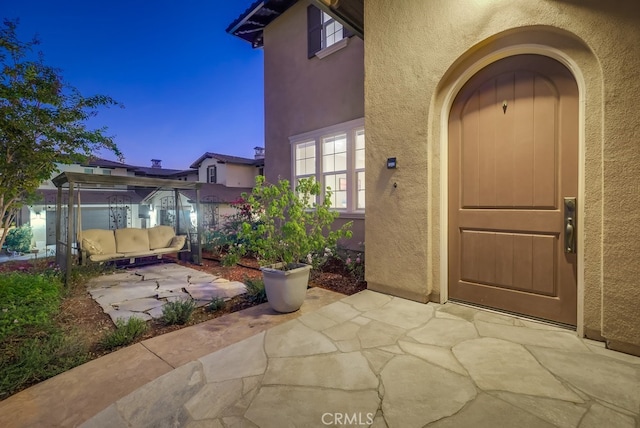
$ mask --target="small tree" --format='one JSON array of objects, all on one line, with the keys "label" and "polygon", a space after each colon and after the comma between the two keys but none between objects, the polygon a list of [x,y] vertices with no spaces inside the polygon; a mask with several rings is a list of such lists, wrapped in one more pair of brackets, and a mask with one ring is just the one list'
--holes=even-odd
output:
[{"label": "small tree", "polygon": [[21,207],[36,200],[36,191],[42,182],[50,178],[57,168],[57,163],[80,162],[97,150],[106,148],[121,158],[121,153],[110,137],[105,136],[106,128],[88,129],[85,122],[97,114],[96,108],[103,106],[120,105],[110,97],[99,95],[84,98],[78,90],[65,82],[58,69],[45,65],[42,53],[33,56],[33,49],[40,42],[35,38],[27,42],[20,41],[16,35],[17,21],[4,20],[0,33],[0,226],[4,229],[0,237],[0,247],[4,242],[9,229]]},{"label": "small tree", "polygon": [[288,270],[303,261],[313,265],[314,259],[328,248],[334,248],[339,239],[352,237],[350,222],[335,230],[332,229],[334,220],[339,216],[338,212],[331,210],[331,188],[324,189],[324,196],[320,184],[312,178],[299,179],[294,192],[288,180],[281,180],[275,185],[266,184],[263,176],[258,176],[252,194],[242,194],[251,212],[256,214],[256,221],[243,223],[238,234],[239,241],[247,244],[230,247],[229,261],[233,262],[238,257],[249,252],[256,254],[260,263],[264,265],[282,264],[282,270]]}]

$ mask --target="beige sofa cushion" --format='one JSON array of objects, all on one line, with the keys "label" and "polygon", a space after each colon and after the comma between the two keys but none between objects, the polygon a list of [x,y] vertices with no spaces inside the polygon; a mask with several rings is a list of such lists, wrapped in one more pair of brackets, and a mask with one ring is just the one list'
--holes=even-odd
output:
[{"label": "beige sofa cushion", "polygon": [[92,254],[102,254],[106,255],[116,253],[116,242],[113,230],[93,229],[90,229],[82,231],[82,243],[81,243],[83,250],[89,252],[90,250],[84,246],[85,239],[86,240],[92,243],[96,252]]},{"label": "beige sofa cushion", "polygon": [[148,233],[149,249],[154,250],[154,249],[170,247],[171,242],[175,234],[174,229],[170,226],[160,225],[144,230]]},{"label": "beige sofa cushion", "polygon": [[102,255],[103,251],[102,246],[93,240],[87,238],[83,238],[82,240],[81,247],[88,255]]},{"label": "beige sofa cushion", "polygon": [[170,243],[169,247],[173,249],[180,250],[184,247],[186,240],[186,236],[184,235],[178,235],[173,237]]},{"label": "beige sofa cushion", "polygon": [[124,257],[124,254],[118,253],[110,253],[112,254],[96,255],[90,255],[89,258],[91,261],[96,262],[108,261],[112,260],[116,258]]},{"label": "beige sofa cushion", "polygon": [[149,252],[149,236],[146,229],[130,228],[123,229],[115,229],[116,249],[118,253]]}]

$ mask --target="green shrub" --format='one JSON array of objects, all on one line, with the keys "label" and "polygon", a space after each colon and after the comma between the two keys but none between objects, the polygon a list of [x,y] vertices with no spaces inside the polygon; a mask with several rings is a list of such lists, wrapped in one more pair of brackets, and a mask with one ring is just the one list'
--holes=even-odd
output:
[{"label": "green shrub", "polygon": [[54,319],[60,308],[62,284],[54,269],[39,273],[18,272],[0,275],[0,400],[30,385],[61,373],[87,361],[89,357],[87,345],[76,337],[71,337],[64,333],[57,327]]},{"label": "green shrub", "polygon": [[[240,238],[240,234],[244,223],[248,223],[254,228],[258,226],[260,222],[258,213],[252,211],[252,207],[242,198],[240,198],[230,204],[235,210],[234,214],[225,216],[218,226],[214,229],[203,232],[203,247],[214,254],[219,255],[225,265],[234,265],[239,259],[234,252],[229,255],[229,249],[238,246],[248,248],[249,242],[245,239]],[[246,255],[254,256],[249,250]]]},{"label": "green shrub", "polygon": [[132,317],[125,322],[122,318],[116,319],[116,330],[108,333],[101,339],[100,344],[104,349],[109,350],[122,346],[125,346],[130,344],[140,337],[147,331],[148,327],[147,323],[143,319]]},{"label": "green shrub", "polygon": [[76,337],[64,335],[60,330],[40,337],[36,337],[24,340],[18,345],[14,343],[4,343],[0,351],[0,400],[5,398],[35,383],[47,379],[84,363],[89,360],[88,346]]},{"label": "green shrub", "polygon": [[225,241],[221,231],[218,229],[212,229],[210,230],[204,230],[202,234],[202,243],[203,249],[217,255],[219,255],[225,246]]},{"label": "green shrub", "polygon": [[250,302],[256,304],[263,303],[267,301],[266,292],[264,286],[264,281],[261,279],[252,279],[248,278],[244,281],[247,292],[247,297]]},{"label": "green shrub", "polygon": [[346,270],[358,281],[364,281],[365,277],[365,261],[364,244],[360,243],[361,250],[359,251],[343,248],[337,249],[336,257],[343,262]]},{"label": "green shrub", "polygon": [[329,187],[324,189],[312,178],[299,179],[295,184],[295,191],[288,180],[281,180],[276,184],[267,184],[263,176],[257,176],[255,186],[250,194],[243,193],[242,197],[246,202],[248,212],[256,213],[256,220],[243,223],[237,238],[244,243],[229,247],[230,258],[224,262],[230,262],[250,252],[256,255],[261,265],[270,265],[281,263],[284,270],[295,267],[301,262],[317,266],[313,259],[317,256],[336,246],[338,240],[352,237],[351,227],[352,221],[333,231],[333,222],[340,214],[331,208],[332,191]]},{"label": "green shrub", "polygon": [[209,312],[215,312],[220,310],[224,308],[226,304],[225,300],[222,298],[218,297],[214,297],[210,303],[205,306],[205,309]]},{"label": "green shrub", "polygon": [[31,243],[33,236],[31,226],[27,225],[23,225],[23,226],[9,230],[5,240],[5,244],[8,250],[23,253],[28,253],[31,249]]},{"label": "green shrub", "polygon": [[58,311],[61,298],[61,290],[62,286],[59,278],[52,275],[20,273],[13,273],[0,276],[0,341],[4,340],[10,335],[21,334],[27,330],[48,328],[52,323],[52,318]]},{"label": "green shrub", "polygon": [[192,299],[182,299],[167,303],[163,307],[162,321],[169,325],[178,324],[182,325],[187,323],[196,307],[196,302]]}]

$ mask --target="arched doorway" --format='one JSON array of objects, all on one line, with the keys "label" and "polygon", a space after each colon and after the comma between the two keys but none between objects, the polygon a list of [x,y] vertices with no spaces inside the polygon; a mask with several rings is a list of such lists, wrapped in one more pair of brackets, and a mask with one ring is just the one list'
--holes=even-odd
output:
[{"label": "arched doorway", "polygon": [[[576,326],[577,319],[577,260],[575,252],[566,252],[567,237],[576,239],[576,215],[566,208],[565,198],[578,197],[578,182],[579,112],[577,83],[570,71],[558,61],[542,55],[515,55],[494,62],[476,73],[458,92],[449,115],[448,204],[448,296],[453,299]],[[573,235],[566,229],[569,223],[573,229]]]}]

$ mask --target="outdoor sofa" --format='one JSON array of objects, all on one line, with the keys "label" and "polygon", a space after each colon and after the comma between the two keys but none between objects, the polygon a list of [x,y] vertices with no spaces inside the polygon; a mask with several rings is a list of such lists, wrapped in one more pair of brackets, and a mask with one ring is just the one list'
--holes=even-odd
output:
[{"label": "outdoor sofa", "polygon": [[160,225],[148,229],[134,228],[128,228],[111,230],[97,229],[90,229],[82,231],[81,247],[82,263],[93,262],[101,262],[130,259],[130,263],[134,263],[136,258],[155,256],[159,258],[164,254],[181,252],[185,246],[186,240],[186,235],[176,235],[174,229],[170,226]]}]

